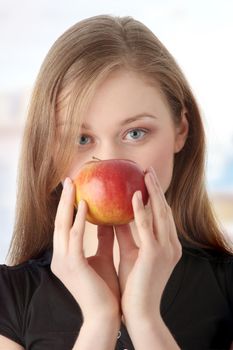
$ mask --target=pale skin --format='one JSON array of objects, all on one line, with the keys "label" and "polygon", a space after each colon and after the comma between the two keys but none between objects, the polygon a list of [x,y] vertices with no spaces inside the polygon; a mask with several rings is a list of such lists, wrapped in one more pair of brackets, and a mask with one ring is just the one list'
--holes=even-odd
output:
[{"label": "pale skin", "polygon": [[[184,112],[179,128],[174,125],[168,104],[158,88],[150,86],[134,73],[123,71],[112,75],[100,86],[90,106],[83,125],[73,162],[67,175],[69,178],[65,183],[55,222],[54,243],[54,252],[51,269],[71,292],[81,307],[85,319],[74,349],[92,349],[95,336],[102,331],[103,324],[112,324],[111,329],[107,329],[99,349],[114,349],[120,323],[123,318],[134,345],[135,349],[150,348],[175,349],[179,348],[160,316],[160,303],[163,290],[173,270],[181,256],[181,250],[171,210],[166,201],[164,194],[170,183],[172,176],[174,154],[181,150],[187,137],[188,125]],[[86,162],[92,159],[92,155],[100,159],[122,158],[134,160],[146,171],[145,180],[150,199],[148,205],[144,207],[140,198],[140,193],[136,192],[132,199],[135,227],[138,233],[139,245],[135,243],[130,225],[111,227],[98,226],[98,248],[95,256],[86,258],[83,251],[83,239],[85,228],[85,219],[87,208],[84,202],[80,203],[75,220],[72,227],[73,205],[75,197],[75,189],[72,181],[79,168]],[[114,231],[119,244],[120,260],[118,272],[116,271],[113,260]],[[58,131],[62,134],[64,109],[58,113]],[[127,137],[131,134],[136,135],[136,139]],[[139,118],[131,118],[139,114],[144,114]]]},{"label": "pale skin", "polygon": [[[183,110],[181,125],[175,126],[172,120],[172,115],[165,98],[156,87],[147,84],[134,73],[123,71],[110,76],[99,88],[86,115],[79,140],[75,146],[73,162],[69,170],[57,211],[55,222],[54,241],[51,270],[63,283],[79,304],[83,313],[84,322],[73,349],[86,350],[93,349],[93,344],[98,336],[98,350],[114,349],[120,324],[123,319],[136,350],[147,349],[180,349],[160,316],[160,303],[163,290],[173,270],[181,256],[181,247],[178,239],[173,217],[164,195],[170,183],[172,177],[174,154],[180,151],[184,145],[188,131],[188,124]],[[130,225],[114,227],[98,226],[98,246],[96,256],[84,257],[83,244],[87,206],[85,202],[80,203],[73,223],[75,189],[72,182],[79,168],[94,156],[101,159],[121,158],[135,160],[146,172],[145,181],[149,194],[149,204],[144,208],[138,192],[133,195],[132,202],[135,217],[134,224],[139,238],[136,246]],[[113,260],[113,245],[115,236],[119,243],[120,257],[119,268],[117,272]],[[62,134],[66,106],[58,112],[58,134]],[[139,114],[144,114],[139,118],[132,118]],[[82,142],[88,140],[87,144]]]}]

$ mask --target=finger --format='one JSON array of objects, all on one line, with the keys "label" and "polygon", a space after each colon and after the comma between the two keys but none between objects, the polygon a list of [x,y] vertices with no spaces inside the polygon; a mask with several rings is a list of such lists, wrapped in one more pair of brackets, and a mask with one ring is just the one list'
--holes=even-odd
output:
[{"label": "finger", "polygon": [[96,255],[104,255],[104,256],[113,258],[113,253],[114,237],[114,233],[113,228],[112,226],[100,225],[99,225],[97,230],[98,244]]},{"label": "finger", "polygon": [[180,242],[177,234],[177,230],[175,224],[172,211],[170,207],[167,203],[166,198],[163,191],[158,179],[158,178],[154,169],[151,167],[150,169],[153,175],[154,179],[157,184],[160,196],[161,199],[164,204],[169,220],[170,225],[169,236],[171,242],[175,247],[179,249],[180,247]]},{"label": "finger", "polygon": [[177,254],[181,253],[182,249],[182,247],[178,237],[177,231],[174,220],[171,208],[169,213],[170,219],[170,239],[171,243],[176,251],[179,253]]},{"label": "finger", "polygon": [[152,211],[153,219],[153,228],[154,234],[157,240],[163,245],[167,244],[169,239],[169,235],[170,225],[169,221],[170,219],[168,215],[168,206],[162,198],[161,190],[158,185],[158,183],[155,178],[152,172],[148,171],[145,176],[145,181],[150,198],[151,202]]},{"label": "finger", "polygon": [[64,185],[60,200],[59,202],[55,219],[55,227],[53,240],[54,244],[54,251],[61,252],[66,252],[68,247],[69,237],[69,231],[72,225],[73,217],[75,193],[73,184],[70,178],[67,178],[64,183]]},{"label": "finger", "polygon": [[151,245],[151,244],[154,239],[153,229],[151,221],[151,217],[145,209],[142,199],[142,195],[140,191],[136,191],[133,196],[132,201],[133,208],[135,221],[138,232],[140,246],[143,244]]},{"label": "finger", "polygon": [[115,229],[116,234],[119,246],[121,256],[126,255],[132,250],[136,248],[137,248],[137,246],[133,237],[131,229],[129,224],[124,224],[126,225],[118,225],[114,227]]},{"label": "finger", "polygon": [[167,218],[167,221],[169,225],[169,229],[167,230],[169,239],[174,248],[178,255],[180,254],[181,250],[181,245],[178,237],[176,228],[173,216],[172,211],[166,200],[165,196],[155,171],[152,166],[151,168],[150,166],[149,170],[152,174],[153,180],[158,189],[158,191],[161,201],[163,209],[164,207],[164,212]]},{"label": "finger", "polygon": [[152,174],[153,175],[153,179],[158,188],[158,192],[160,196],[161,200],[165,207],[167,207],[167,201],[165,197],[164,193],[157,176],[155,171],[153,167],[151,166],[149,169],[149,170]]},{"label": "finger", "polygon": [[77,257],[84,257],[83,240],[84,236],[86,219],[87,209],[87,205],[85,201],[81,200],[78,204],[78,208],[74,223],[70,231],[69,252],[70,255]]}]

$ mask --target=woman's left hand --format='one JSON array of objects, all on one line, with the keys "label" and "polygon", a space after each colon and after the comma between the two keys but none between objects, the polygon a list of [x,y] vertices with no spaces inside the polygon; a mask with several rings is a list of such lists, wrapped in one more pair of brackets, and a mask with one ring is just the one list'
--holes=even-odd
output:
[{"label": "woman's left hand", "polygon": [[174,268],[181,257],[182,253],[182,249],[177,234],[171,209],[168,205],[155,173],[151,167],[145,175],[145,181],[149,195],[149,201],[145,209],[140,196],[140,192],[135,192],[132,201],[136,226],[138,232],[139,242],[139,247],[136,245],[129,225],[116,226],[115,229],[120,251],[120,262],[118,271],[122,297],[121,304],[124,321],[137,319],[154,320],[160,316],[160,306],[162,294],[170,276]]}]

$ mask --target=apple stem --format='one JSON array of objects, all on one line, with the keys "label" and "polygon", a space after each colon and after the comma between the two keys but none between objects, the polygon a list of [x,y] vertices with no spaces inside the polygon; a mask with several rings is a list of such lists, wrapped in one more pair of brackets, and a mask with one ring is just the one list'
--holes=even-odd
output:
[{"label": "apple stem", "polygon": [[100,161],[102,160],[94,156],[91,158],[99,161]]}]

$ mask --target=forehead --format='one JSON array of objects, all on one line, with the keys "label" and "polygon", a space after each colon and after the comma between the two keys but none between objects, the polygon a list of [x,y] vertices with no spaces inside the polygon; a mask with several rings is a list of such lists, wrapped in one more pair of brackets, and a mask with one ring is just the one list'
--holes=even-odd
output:
[{"label": "forehead", "polygon": [[[134,72],[128,71],[118,71],[109,75],[98,87],[94,93],[86,112],[84,118],[85,123],[89,124],[100,121],[102,117],[109,120],[115,121],[121,119],[130,118],[136,115],[145,113],[159,115],[169,114],[169,107],[166,99],[156,81],[152,81]],[[60,123],[64,122],[65,117],[69,104],[69,95],[72,95],[72,89],[70,94],[66,91],[63,95],[63,100],[57,112],[57,122]]]}]

